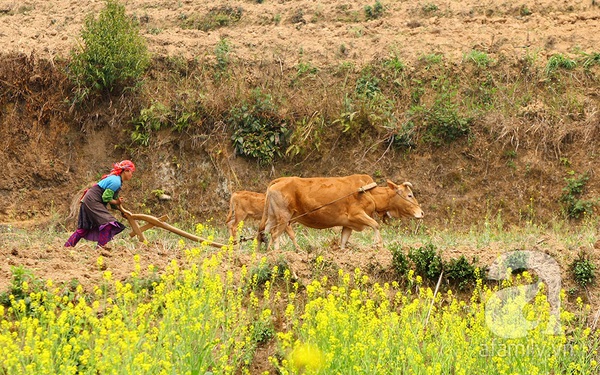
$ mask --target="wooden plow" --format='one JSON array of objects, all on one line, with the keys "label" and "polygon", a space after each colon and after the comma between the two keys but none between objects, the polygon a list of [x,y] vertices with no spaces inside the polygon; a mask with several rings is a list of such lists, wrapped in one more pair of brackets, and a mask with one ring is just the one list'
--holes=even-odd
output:
[{"label": "wooden plow", "polygon": [[[150,215],[140,214],[134,214],[127,210],[121,205],[118,205],[119,210],[128,221],[132,229],[129,235],[132,237],[137,235],[138,239],[142,242],[147,242],[143,232],[154,227],[159,227],[183,237],[199,242],[205,242],[209,245],[214,247],[221,248],[227,246],[189,233],[172,226],[165,222],[168,218],[166,214],[158,218]],[[136,220],[142,220],[147,223],[141,227]]]}]

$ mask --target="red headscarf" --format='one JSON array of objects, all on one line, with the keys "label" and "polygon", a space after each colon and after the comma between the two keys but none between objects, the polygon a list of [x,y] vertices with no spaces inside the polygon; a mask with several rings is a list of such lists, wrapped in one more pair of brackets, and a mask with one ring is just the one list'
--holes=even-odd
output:
[{"label": "red headscarf", "polygon": [[113,168],[110,173],[103,176],[102,179],[106,178],[108,176],[113,175],[120,176],[120,175],[124,170],[128,170],[134,172],[135,170],[135,166],[133,162],[129,160],[123,160],[122,162],[116,163],[113,164]]}]

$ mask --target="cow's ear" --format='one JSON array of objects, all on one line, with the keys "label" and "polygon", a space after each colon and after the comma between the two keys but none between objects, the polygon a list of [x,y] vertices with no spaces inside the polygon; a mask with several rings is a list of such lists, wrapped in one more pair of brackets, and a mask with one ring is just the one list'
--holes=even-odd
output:
[{"label": "cow's ear", "polygon": [[387,182],[389,188],[393,190],[397,190],[399,186],[395,184],[395,183],[388,179]]}]

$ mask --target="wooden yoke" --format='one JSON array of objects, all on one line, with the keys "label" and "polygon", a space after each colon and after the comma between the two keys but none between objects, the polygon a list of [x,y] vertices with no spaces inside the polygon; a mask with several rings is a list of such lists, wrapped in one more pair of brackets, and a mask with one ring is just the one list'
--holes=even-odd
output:
[{"label": "wooden yoke", "polygon": [[[158,218],[150,215],[140,214],[134,214],[127,210],[119,203],[118,209],[128,221],[132,229],[129,237],[137,236],[141,242],[147,242],[143,232],[156,226],[197,242],[205,242],[214,247],[221,248],[227,245],[207,240],[204,238],[191,234],[170,225],[163,221],[168,218],[166,214]],[[136,220],[142,220],[148,222],[144,226],[140,227]]]},{"label": "wooden yoke", "polygon": [[358,192],[363,193],[374,188],[378,186],[376,182],[374,182],[367,185],[363,186],[358,189]]}]

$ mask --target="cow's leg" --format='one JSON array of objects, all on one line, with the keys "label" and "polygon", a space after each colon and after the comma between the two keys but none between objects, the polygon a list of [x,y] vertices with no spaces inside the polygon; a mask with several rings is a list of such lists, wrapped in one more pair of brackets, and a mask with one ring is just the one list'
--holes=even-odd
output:
[{"label": "cow's leg", "polygon": [[[265,241],[265,233],[269,233],[269,229],[267,228],[269,220],[269,215],[271,211],[269,209],[271,203],[269,199],[267,198],[264,205],[262,217],[259,223],[256,239],[257,239],[257,249],[260,250],[261,246]],[[271,244],[270,240],[267,246],[267,251]]]},{"label": "cow's leg", "polygon": [[235,242],[235,236],[237,228],[238,221],[236,219],[234,215],[232,217],[228,219],[227,224],[226,222],[229,232],[231,238],[232,236]]},{"label": "cow's leg", "polygon": [[348,227],[344,227],[342,228],[341,237],[340,249],[345,249],[346,244],[352,232],[352,229]]},{"label": "cow's leg", "polygon": [[302,251],[297,242],[296,239],[295,233],[292,228],[291,225],[288,224],[285,229],[286,232],[292,241],[297,251],[300,252]]},{"label": "cow's leg", "polygon": [[280,239],[281,231],[277,231],[277,225],[273,226],[275,227],[268,229],[264,230],[270,233],[270,236],[269,241],[267,247],[267,252],[271,250],[279,251],[280,245]]},{"label": "cow's leg", "polygon": [[230,237],[233,237],[235,241],[235,232],[237,221],[236,222],[236,217],[234,201],[233,196],[230,200],[229,209],[229,211],[226,218],[226,224],[228,228],[230,235]]},{"label": "cow's leg", "polygon": [[383,248],[383,240],[380,232],[378,227],[373,227],[374,234],[375,238],[375,243],[378,249],[379,247],[379,249]]},{"label": "cow's leg", "polygon": [[[383,248],[383,240],[381,234],[379,230],[379,225],[376,220],[371,217],[365,213],[363,213],[356,218],[359,222],[365,226],[371,227],[373,229],[374,233],[375,240],[375,244],[377,248]],[[346,236],[349,237],[349,234]],[[342,235],[344,234],[342,231]]]},{"label": "cow's leg", "polygon": [[[277,217],[276,224],[272,227],[270,232],[271,236],[271,240],[274,244],[274,250],[279,252],[280,244],[280,237],[285,230],[289,235],[291,234],[287,231],[289,226],[291,231],[291,228],[289,224],[289,220],[291,215],[284,214]],[[291,238],[295,245],[298,245],[295,241],[295,235],[292,230]]]}]

